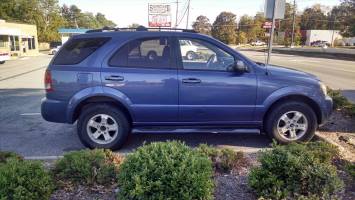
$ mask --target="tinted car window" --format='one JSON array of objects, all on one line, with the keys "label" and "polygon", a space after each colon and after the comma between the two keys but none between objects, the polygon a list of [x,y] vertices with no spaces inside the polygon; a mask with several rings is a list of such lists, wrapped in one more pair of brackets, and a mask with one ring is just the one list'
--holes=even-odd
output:
[{"label": "tinted car window", "polygon": [[229,71],[231,66],[235,61],[233,56],[223,50],[212,44],[201,40],[195,39],[179,39],[180,50],[182,61],[183,69],[192,70],[204,70],[225,71]]},{"label": "tinted car window", "polygon": [[86,58],[109,40],[109,38],[82,38],[80,39],[74,39],[67,42],[61,49],[58,54],[55,58],[53,62],[53,64],[58,65],[66,65],[77,64],[81,62]]},{"label": "tinted car window", "polygon": [[132,67],[157,68],[170,68],[170,60],[171,50],[170,46],[169,39],[165,37],[157,38],[141,39],[132,41],[123,46],[120,50],[115,53],[110,60],[109,65],[113,66]]}]

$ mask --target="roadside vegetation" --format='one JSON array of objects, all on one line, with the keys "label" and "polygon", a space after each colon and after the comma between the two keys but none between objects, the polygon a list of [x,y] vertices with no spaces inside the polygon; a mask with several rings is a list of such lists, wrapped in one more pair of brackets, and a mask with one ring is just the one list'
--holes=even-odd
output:
[{"label": "roadside vegetation", "polygon": [[[194,148],[189,147],[182,142],[173,141],[169,142],[156,142],[144,145],[125,157],[107,150],[96,149],[69,152],[50,166],[44,167],[41,162],[29,161],[14,153],[6,152],[0,152],[0,200],[21,199],[72,199],[78,198],[77,194],[88,195],[93,194],[97,196],[84,196],[82,199],[224,199],[216,196],[217,187],[226,187],[216,182],[216,177],[239,177],[238,170],[247,167],[248,190],[253,191],[256,198],[265,199],[330,199],[339,198],[339,194],[344,190],[344,177],[339,175],[339,167],[345,169],[346,175],[354,180],[354,164],[348,163],[341,165],[334,164],[339,158],[339,151],[335,146],[322,142],[313,142],[305,144],[293,144],[282,146],[273,144],[272,148],[261,152],[257,160],[254,164],[241,152],[236,152],[227,148],[218,148],[204,144]],[[75,190],[73,196],[62,194]],[[110,198],[101,196],[110,192]]]},{"label": "roadside vegetation", "polygon": [[327,143],[315,142],[317,143],[299,144],[292,144],[285,146],[274,145],[272,150],[267,150],[262,153],[259,159],[261,166],[252,169],[249,178],[249,186],[254,189],[260,198],[275,199],[302,199],[306,198],[319,199],[335,199],[337,194],[343,187],[343,181],[338,177],[336,167],[332,165],[332,161],[338,154],[337,148]]},{"label": "roadside vegetation", "polygon": [[340,90],[334,90],[328,87],[327,89],[328,91],[329,96],[332,97],[334,105],[334,109],[340,110],[342,112],[347,115],[352,116],[350,117],[355,117],[355,104],[351,102],[345,97],[341,94]]}]

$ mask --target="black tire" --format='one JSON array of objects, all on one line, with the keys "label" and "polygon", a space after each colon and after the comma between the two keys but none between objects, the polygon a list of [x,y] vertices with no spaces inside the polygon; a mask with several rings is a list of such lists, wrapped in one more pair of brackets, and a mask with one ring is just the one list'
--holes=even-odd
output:
[{"label": "black tire", "polygon": [[[101,148],[115,150],[121,148],[127,139],[129,134],[131,130],[130,128],[130,124],[126,116],[122,111],[111,105],[107,104],[89,104],[83,108],[78,120],[77,127],[78,135],[81,141],[86,147],[91,148]],[[118,124],[117,137],[111,142],[106,144],[102,144],[98,143],[91,139],[87,130],[87,126],[90,119],[95,116],[101,114],[108,115],[114,119]]]},{"label": "black tire", "polygon": [[154,51],[149,51],[147,55],[147,59],[150,61],[152,61],[156,60],[158,56],[156,52]]},{"label": "black tire", "polygon": [[0,61],[0,64],[4,64],[6,62],[4,61]]},{"label": "black tire", "polygon": [[[313,137],[318,126],[316,114],[310,106],[302,102],[291,101],[289,102],[285,102],[275,106],[276,107],[272,107],[265,120],[264,125],[266,133],[273,139],[274,139],[281,144],[288,144],[294,142],[305,142],[310,141]],[[308,126],[303,136],[302,136],[296,140],[291,141],[286,139],[279,134],[278,129],[278,122],[282,115],[292,111],[297,111],[303,114],[306,119],[308,123]]]}]

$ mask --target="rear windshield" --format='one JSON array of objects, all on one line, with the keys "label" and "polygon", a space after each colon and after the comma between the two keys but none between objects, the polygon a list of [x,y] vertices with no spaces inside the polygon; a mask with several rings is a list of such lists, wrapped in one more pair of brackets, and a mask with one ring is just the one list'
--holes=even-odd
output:
[{"label": "rear windshield", "polygon": [[77,64],[81,62],[100,47],[107,42],[110,38],[105,37],[103,38],[86,38],[74,39],[67,42],[60,50],[55,58],[53,62],[53,64],[58,65],[68,65]]}]

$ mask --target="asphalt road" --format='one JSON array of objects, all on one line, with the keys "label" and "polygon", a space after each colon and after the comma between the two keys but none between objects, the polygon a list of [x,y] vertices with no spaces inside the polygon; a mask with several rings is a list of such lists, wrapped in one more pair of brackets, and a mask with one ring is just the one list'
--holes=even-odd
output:
[{"label": "asphalt road", "polygon": [[[49,158],[52,156],[58,156],[68,151],[82,149],[84,148],[77,137],[76,130],[76,125],[50,123],[43,120],[40,115],[40,100],[44,97],[43,84],[43,77],[45,69],[52,56],[46,55],[24,58],[10,61],[0,66],[0,151],[15,151],[27,157]],[[227,146],[239,150],[250,152],[254,152],[266,147],[269,145],[270,141],[266,136],[248,133],[242,134],[230,134],[201,133],[197,134],[133,134],[127,143],[119,152],[129,152],[146,142],[172,140],[181,140],[192,146],[195,146],[201,143],[206,143],[221,146]],[[355,83],[355,62],[313,58],[309,58],[297,56],[281,55],[276,55],[271,59],[274,64],[292,67],[318,75],[325,83],[332,87],[344,89],[344,93],[349,97],[354,99]],[[242,53],[256,60],[260,61],[264,60],[263,54],[258,52],[250,52],[243,51]]]}]

